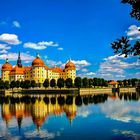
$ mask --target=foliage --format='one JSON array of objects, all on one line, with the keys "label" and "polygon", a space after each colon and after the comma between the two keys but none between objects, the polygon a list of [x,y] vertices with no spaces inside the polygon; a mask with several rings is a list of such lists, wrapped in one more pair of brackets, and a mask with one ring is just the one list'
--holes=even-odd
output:
[{"label": "foliage", "polygon": [[75,83],[75,87],[80,88],[82,85],[82,81],[81,77],[76,77],[75,80],[74,85]]},{"label": "foliage", "polygon": [[25,87],[24,81],[21,81],[20,83],[20,87],[22,88],[26,88]]},{"label": "foliage", "polygon": [[89,83],[89,87],[90,89],[93,85],[93,79],[89,78],[91,79],[88,79]]},{"label": "foliage", "polygon": [[5,89],[9,89],[10,87],[9,81],[5,81],[4,83],[4,87]]},{"label": "foliage", "polygon": [[43,86],[46,88],[49,87],[49,79],[45,79],[44,84],[43,82]]},{"label": "foliage", "polygon": [[130,11],[130,16],[133,18],[137,18],[135,19],[140,20],[140,0],[122,0],[121,2],[125,4],[127,4],[131,5],[132,9],[131,13]]},{"label": "foliage", "polygon": [[129,55],[135,56],[139,56],[140,59],[140,42],[138,41],[137,40],[133,47],[132,44],[131,46],[129,39],[126,37],[121,37],[121,39],[115,39],[117,40],[112,43],[111,44],[112,49],[113,49],[115,54],[124,55],[126,57]]},{"label": "foliage", "polygon": [[28,89],[29,88],[31,87],[31,83],[30,80],[25,80],[24,83],[24,88]]},{"label": "foliage", "polygon": [[15,81],[11,81],[10,85],[10,89],[11,87],[12,89],[16,87],[16,82]]},{"label": "foliage", "polygon": [[63,78],[59,78],[57,81],[57,86],[61,89],[63,86],[64,88],[64,79]]},{"label": "foliage", "polygon": [[[125,57],[129,56],[127,55],[138,56],[140,60],[140,42],[138,41],[135,42],[134,45],[131,44],[129,39],[128,38],[123,36],[112,43],[111,44],[112,49],[113,49],[115,54],[124,55]],[[130,14],[131,16],[132,17],[137,18],[135,19],[140,20],[140,0],[122,0],[121,2],[125,4],[130,4],[132,8],[132,10]],[[139,30],[140,32],[140,29]]]},{"label": "foliage", "polygon": [[88,79],[86,77],[82,79],[82,86],[85,88],[87,88],[89,84],[88,81]]},{"label": "foliage", "polygon": [[119,87],[135,87],[139,84],[137,83],[140,83],[140,79],[134,78],[130,79],[118,80],[119,84]]},{"label": "foliage", "polygon": [[0,89],[4,89],[4,83],[1,79],[0,82]]},{"label": "foliage", "polygon": [[71,78],[67,78],[65,81],[66,86],[67,88],[71,88],[73,86],[72,79]]},{"label": "foliage", "polygon": [[50,85],[52,88],[56,86],[56,80],[55,79],[51,79],[50,84]]},{"label": "foliage", "polygon": [[16,88],[19,88],[20,86],[20,81],[16,81]]},{"label": "foliage", "polygon": [[31,86],[32,88],[36,87],[37,84],[36,84],[35,80],[31,80]]}]

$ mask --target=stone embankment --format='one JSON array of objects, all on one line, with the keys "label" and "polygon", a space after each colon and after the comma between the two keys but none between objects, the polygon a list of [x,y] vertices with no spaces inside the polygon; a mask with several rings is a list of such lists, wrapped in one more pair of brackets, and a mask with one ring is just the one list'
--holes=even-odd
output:
[{"label": "stone embankment", "polygon": [[[103,88],[99,89],[93,88],[81,88],[79,92],[81,96],[82,95],[86,95],[97,94],[111,94],[113,90],[112,88]],[[136,92],[136,88],[119,88],[118,91],[121,92]]]}]

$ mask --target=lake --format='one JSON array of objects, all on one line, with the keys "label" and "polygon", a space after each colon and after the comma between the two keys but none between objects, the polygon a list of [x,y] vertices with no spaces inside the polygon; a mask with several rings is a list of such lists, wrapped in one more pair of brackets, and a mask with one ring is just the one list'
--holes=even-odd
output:
[{"label": "lake", "polygon": [[133,140],[140,139],[140,93],[113,93],[111,94],[97,94],[88,96],[68,95],[41,95],[25,96],[16,94],[12,96],[0,96],[0,139],[12,140],[37,139],[73,140],[101,140],[99,139],[108,140],[119,140],[124,139]]}]

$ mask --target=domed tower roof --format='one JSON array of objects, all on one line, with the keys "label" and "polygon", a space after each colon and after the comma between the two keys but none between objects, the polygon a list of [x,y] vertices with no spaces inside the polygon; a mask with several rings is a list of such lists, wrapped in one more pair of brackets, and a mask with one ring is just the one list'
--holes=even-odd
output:
[{"label": "domed tower roof", "polygon": [[37,53],[37,57],[33,60],[32,65],[33,66],[45,66],[44,62],[43,61],[39,56]]},{"label": "domed tower roof", "polygon": [[9,72],[12,68],[12,66],[13,65],[9,64],[8,59],[7,57],[6,62],[4,65],[3,63],[2,70],[9,70]]},{"label": "domed tower roof", "polygon": [[75,64],[70,60],[66,63],[65,68],[65,69],[72,70],[76,70]]}]

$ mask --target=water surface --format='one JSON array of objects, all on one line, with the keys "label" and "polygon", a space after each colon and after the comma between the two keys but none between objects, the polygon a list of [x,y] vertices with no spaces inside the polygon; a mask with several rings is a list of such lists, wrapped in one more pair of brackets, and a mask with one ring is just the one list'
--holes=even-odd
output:
[{"label": "water surface", "polygon": [[35,97],[27,96],[20,96],[15,95],[11,96],[0,96],[0,139],[8,139],[12,140],[25,139],[38,139],[75,140],[91,140],[95,139],[113,140],[126,139],[131,140],[140,139],[140,108],[139,93],[116,93],[114,94],[101,94],[89,96],[80,96],[82,97],[76,95],[72,96],[67,95],[55,95],[43,96],[43,95]]}]

